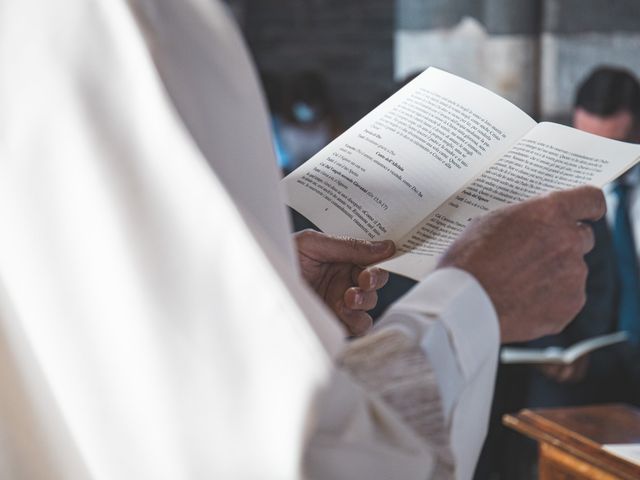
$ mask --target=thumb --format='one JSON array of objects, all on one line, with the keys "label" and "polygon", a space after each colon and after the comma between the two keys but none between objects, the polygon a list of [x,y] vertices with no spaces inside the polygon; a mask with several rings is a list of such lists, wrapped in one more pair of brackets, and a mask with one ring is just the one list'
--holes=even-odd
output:
[{"label": "thumb", "polygon": [[317,261],[328,263],[349,263],[364,266],[382,261],[392,256],[395,252],[395,245],[392,240],[376,241],[366,241],[353,238],[332,236],[311,230],[305,230],[295,235],[297,246],[301,252]]}]

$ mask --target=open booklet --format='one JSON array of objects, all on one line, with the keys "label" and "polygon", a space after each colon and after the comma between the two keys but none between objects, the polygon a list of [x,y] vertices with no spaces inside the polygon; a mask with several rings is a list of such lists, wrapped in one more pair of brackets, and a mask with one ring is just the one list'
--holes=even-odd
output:
[{"label": "open booklet", "polygon": [[622,342],[628,339],[628,334],[625,332],[615,332],[615,333],[603,335],[581,341],[565,349],[553,346],[540,349],[530,348],[508,347],[503,348],[500,355],[501,362],[505,364],[521,364],[526,363],[543,364],[548,363],[569,365],[584,355],[598,349]]},{"label": "open booklet", "polygon": [[392,239],[398,247],[397,255],[379,266],[418,280],[435,268],[439,257],[473,218],[511,203],[519,202],[542,193],[588,184],[602,187],[640,160],[640,146],[606,139],[557,124],[536,122],[508,101],[476,84],[434,68],[429,68],[283,180],[289,204],[327,233],[352,236],[363,239]]}]

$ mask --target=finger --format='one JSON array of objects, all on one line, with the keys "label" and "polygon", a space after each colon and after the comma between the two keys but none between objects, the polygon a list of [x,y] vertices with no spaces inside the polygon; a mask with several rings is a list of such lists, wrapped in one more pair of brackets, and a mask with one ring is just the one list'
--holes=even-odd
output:
[{"label": "finger", "polygon": [[371,316],[365,312],[361,311],[356,311],[347,309],[343,309],[342,313],[339,316],[343,323],[351,335],[360,336],[364,334],[370,329],[373,324],[373,321]]},{"label": "finger", "polygon": [[361,289],[365,291],[377,290],[383,287],[388,282],[389,276],[388,272],[379,268],[373,267],[364,270],[360,273],[356,282]]},{"label": "finger", "polygon": [[581,380],[586,376],[588,369],[589,364],[588,361],[588,357],[584,357],[584,360],[578,360],[576,363],[576,374],[575,376],[576,380]]},{"label": "finger", "polygon": [[324,262],[341,263],[351,263],[359,265],[367,265],[379,262],[392,256],[395,252],[395,246],[393,242],[389,240],[381,241],[368,241],[351,238],[332,236],[309,230],[297,234],[295,238],[299,248],[306,254],[317,260]]},{"label": "finger", "polygon": [[351,271],[351,281],[353,285],[359,285],[359,278],[361,274],[364,270],[363,268],[356,266],[354,266]]},{"label": "finger", "polygon": [[583,186],[574,189],[558,192],[554,192],[553,196],[561,205],[570,218],[576,221],[589,220],[595,221],[601,218],[606,212],[606,205],[603,193],[600,189],[590,186]]},{"label": "finger", "polygon": [[585,254],[592,250],[595,245],[595,238],[593,230],[591,226],[586,223],[580,222],[577,227],[580,238],[581,243],[582,251]]},{"label": "finger", "polygon": [[373,309],[376,305],[378,300],[378,296],[376,291],[372,291],[366,292],[357,287],[352,287],[345,292],[344,299],[344,303],[347,308],[354,310],[362,310],[364,311]]},{"label": "finger", "polygon": [[574,373],[574,369],[573,366],[569,365],[561,369],[558,375],[558,381],[562,383],[567,382],[571,379]]}]

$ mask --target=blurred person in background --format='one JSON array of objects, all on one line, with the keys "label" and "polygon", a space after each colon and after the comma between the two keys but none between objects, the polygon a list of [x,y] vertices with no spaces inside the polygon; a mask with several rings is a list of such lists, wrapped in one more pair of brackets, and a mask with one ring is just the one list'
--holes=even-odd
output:
[{"label": "blurred person in background", "polygon": [[340,134],[342,130],[341,123],[334,108],[325,77],[319,71],[307,70],[293,75],[286,84],[285,93],[285,107],[282,113],[282,120],[279,124],[278,133],[286,160],[283,164],[284,174],[291,172],[319,151]]},{"label": "blurred person in background", "polygon": [[[638,403],[633,386],[637,379],[630,375],[632,358],[626,355],[637,349],[640,338],[640,284],[638,270],[640,251],[640,171],[636,167],[605,188],[608,211],[606,218],[595,223],[596,247],[587,257],[590,272],[587,283],[587,303],[574,322],[560,335],[533,343],[567,346],[591,337],[617,331],[626,331],[630,337],[629,342],[585,355],[569,366],[541,366],[541,372],[554,386],[558,386],[558,397],[550,392],[534,393],[545,388],[532,386],[530,396],[531,404],[564,401],[574,405],[580,402],[624,401]],[[578,89],[573,116],[573,127],[593,134],[625,142],[639,141],[640,109],[640,85],[634,75],[623,69],[600,67],[591,73]]]},{"label": "blurred person in background", "polygon": [[[535,349],[553,346],[568,347],[582,340],[622,330],[627,331],[631,337],[629,342],[604,348],[583,356],[568,366],[555,365],[529,366],[507,365],[499,367],[492,425],[476,478],[482,480],[487,478],[489,470],[499,471],[504,479],[536,478],[535,466],[537,458],[535,443],[501,426],[501,414],[525,408],[574,406],[613,402],[640,403],[640,355],[638,344],[640,329],[640,283],[638,275],[638,259],[640,255],[640,170],[636,167],[605,188],[608,210],[606,218],[592,224],[597,246],[585,257],[589,270],[586,287],[587,302],[574,321],[561,333],[524,344]],[[637,142],[640,122],[640,86],[634,75],[622,68],[599,67],[590,73],[578,88],[574,104],[572,123],[575,128],[597,135],[625,142]]]},{"label": "blurred person in background", "polygon": [[284,79],[281,75],[269,71],[263,70],[259,72],[260,80],[269,111],[271,123],[274,150],[279,167],[284,171],[290,163],[289,156],[282,143],[280,131],[283,120],[284,113],[287,109],[285,100],[286,96],[286,83]]}]

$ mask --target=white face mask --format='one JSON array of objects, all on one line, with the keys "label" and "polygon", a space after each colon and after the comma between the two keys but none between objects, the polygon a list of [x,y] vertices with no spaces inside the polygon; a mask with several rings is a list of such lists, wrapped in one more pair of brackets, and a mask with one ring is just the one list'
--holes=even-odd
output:
[{"label": "white face mask", "polygon": [[317,110],[313,107],[305,102],[296,102],[293,106],[293,111],[294,117],[298,122],[303,123],[310,123],[316,120],[317,114]]}]

